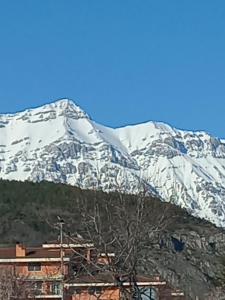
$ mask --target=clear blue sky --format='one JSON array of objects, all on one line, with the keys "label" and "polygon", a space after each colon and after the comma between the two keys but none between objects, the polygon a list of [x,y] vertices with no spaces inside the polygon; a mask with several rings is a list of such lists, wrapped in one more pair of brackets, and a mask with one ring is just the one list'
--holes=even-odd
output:
[{"label": "clear blue sky", "polygon": [[136,123],[149,120],[165,121],[176,127],[195,130],[204,129],[217,136],[225,138],[225,0],[219,0],[20,0],[0,0],[0,113],[12,112],[26,108],[40,105],[58,98],[67,97],[73,99],[98,122],[115,127],[130,123]]}]

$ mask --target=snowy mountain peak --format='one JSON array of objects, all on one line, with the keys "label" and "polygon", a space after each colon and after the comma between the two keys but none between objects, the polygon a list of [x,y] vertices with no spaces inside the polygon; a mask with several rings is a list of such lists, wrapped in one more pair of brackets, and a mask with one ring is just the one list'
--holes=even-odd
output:
[{"label": "snowy mountain peak", "polygon": [[46,113],[46,111],[55,111],[58,116],[63,115],[74,119],[85,118],[89,118],[89,116],[77,105],[71,100],[69,99],[60,99],[56,101],[45,105],[37,109],[33,109],[36,110],[41,110]]},{"label": "snowy mountain peak", "polygon": [[0,177],[4,179],[28,180],[35,181],[47,180],[75,185],[85,188],[95,188],[107,191],[117,190],[129,193],[138,193],[143,186],[151,193],[155,193],[165,201],[170,201],[186,209],[194,215],[207,219],[220,226],[225,226],[225,142],[204,132],[196,132],[179,130],[161,122],[151,122],[114,129],[98,124],[90,119],[86,113],[70,99],[61,99],[38,108],[29,109],[19,113],[0,115]]},{"label": "snowy mountain peak", "polygon": [[49,119],[53,119],[59,116],[62,116],[74,119],[85,118],[89,119],[89,116],[77,105],[71,100],[67,99],[61,99],[54,102],[46,104],[42,106],[35,108],[27,109],[21,112],[20,112],[13,114],[0,114],[0,122],[4,123],[4,122],[8,123],[12,120],[20,120],[30,122],[48,121]]},{"label": "snowy mountain peak", "polygon": [[53,102],[56,106],[65,107],[69,106],[78,107],[74,102],[73,100],[66,98],[62,98]]}]

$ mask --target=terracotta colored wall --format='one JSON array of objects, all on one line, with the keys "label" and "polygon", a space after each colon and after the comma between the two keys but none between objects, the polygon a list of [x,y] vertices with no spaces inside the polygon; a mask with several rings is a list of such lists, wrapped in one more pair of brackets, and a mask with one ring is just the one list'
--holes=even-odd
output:
[{"label": "terracotta colored wall", "polygon": [[[9,272],[12,274],[12,279],[14,275],[15,275],[25,280],[34,276],[36,279],[43,278],[42,288],[42,292],[45,294],[51,294],[51,283],[55,281],[54,277],[59,275],[61,274],[60,269],[60,265],[55,263],[49,263],[42,266],[41,271],[33,272],[29,272],[28,269],[28,264],[26,263],[15,264],[11,263],[12,264],[0,264],[0,278],[1,276],[1,271],[3,275]],[[32,281],[27,281],[27,284],[24,284],[24,289],[28,291],[32,291]],[[52,276],[53,280],[49,282],[44,280],[48,277],[49,280],[50,276]]]},{"label": "terracotta colored wall", "polygon": [[[39,271],[29,271],[28,268],[28,264],[29,263],[25,262],[24,263],[20,263],[14,264],[15,263],[9,264],[0,264],[0,271],[3,270],[14,270],[15,274],[20,277],[32,277],[39,278],[43,277],[44,278],[48,277],[55,278],[59,277],[61,274],[61,266],[59,262],[45,262],[41,263],[41,270]],[[64,266],[64,274],[66,275],[68,271],[68,270],[67,266]]]},{"label": "terracotta colored wall", "polygon": [[17,272],[18,276],[33,277],[39,277],[37,278],[46,277],[58,277],[62,274],[61,273],[60,263],[42,263],[41,266],[41,270],[39,271],[29,271],[28,268],[28,263],[23,263],[17,264],[16,269],[16,274]]},{"label": "terracotta colored wall", "polygon": [[0,271],[3,270],[13,270],[13,265],[8,263],[5,264],[1,263],[0,266]]},{"label": "terracotta colored wall", "polygon": [[109,289],[105,289],[107,290],[103,291],[101,295],[91,295],[87,292],[89,291],[83,291],[83,292],[79,294],[75,294],[72,296],[72,300],[98,300],[119,300],[120,296],[120,292],[118,288],[111,288]]}]

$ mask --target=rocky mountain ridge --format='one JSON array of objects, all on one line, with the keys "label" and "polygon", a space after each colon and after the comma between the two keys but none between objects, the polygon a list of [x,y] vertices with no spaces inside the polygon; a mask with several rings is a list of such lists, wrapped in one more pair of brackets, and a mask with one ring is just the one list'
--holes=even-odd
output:
[{"label": "rocky mountain ridge", "polygon": [[146,191],[160,196],[163,200],[172,202],[186,209],[192,214],[208,220],[219,226],[225,226],[225,141],[212,136],[205,132],[197,132],[178,130],[163,123],[151,122],[114,129],[96,123],[79,107],[72,100],[63,99],[34,109],[29,109],[23,112],[0,115],[0,178],[5,179],[26,180],[38,182],[43,180],[66,183],[84,188],[112,191],[117,190],[128,193],[137,193],[144,187]]}]

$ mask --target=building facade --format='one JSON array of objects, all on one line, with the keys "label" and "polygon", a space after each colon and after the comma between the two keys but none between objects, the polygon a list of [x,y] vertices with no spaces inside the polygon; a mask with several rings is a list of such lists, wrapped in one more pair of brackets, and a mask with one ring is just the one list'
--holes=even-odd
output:
[{"label": "building facade", "polygon": [[38,299],[42,300],[46,299],[75,300],[94,300],[98,299],[103,300],[135,299],[148,300],[185,300],[183,292],[172,289],[167,283],[158,276],[152,276],[148,277],[136,276],[135,280],[131,281],[127,275],[115,274],[106,266],[110,264],[114,257],[114,253],[98,254],[95,249],[93,244],[80,241],[71,243],[62,243],[56,242],[50,243],[46,243],[38,247],[26,247],[18,243],[13,247],[0,247],[0,294],[7,291],[12,293],[4,299]]}]

